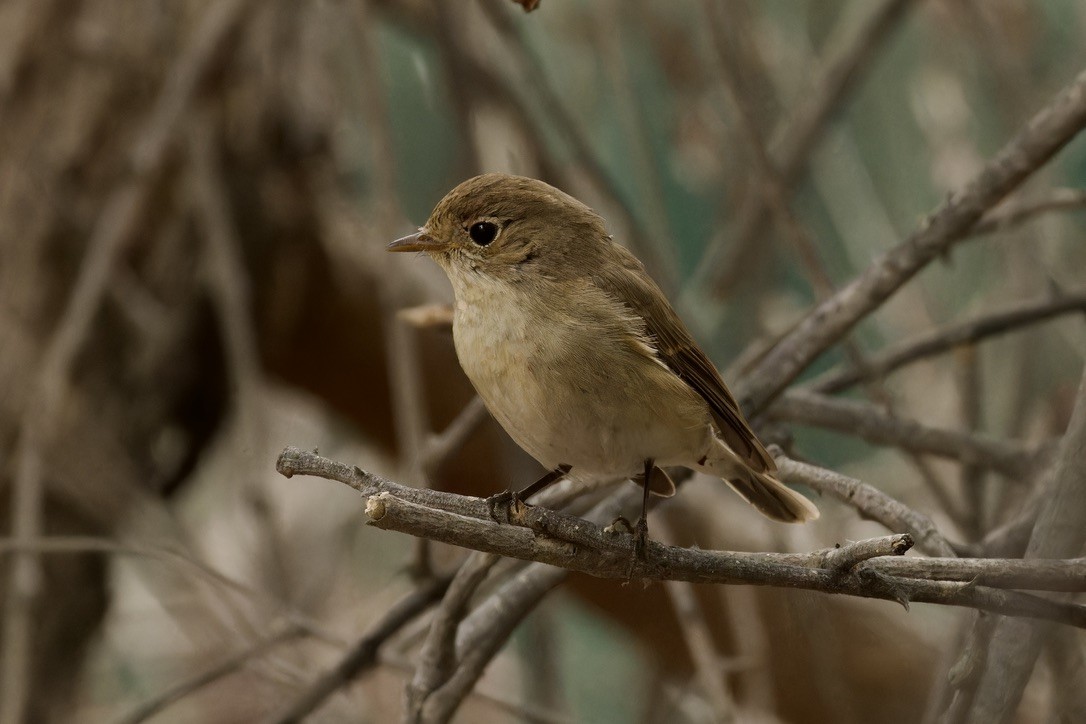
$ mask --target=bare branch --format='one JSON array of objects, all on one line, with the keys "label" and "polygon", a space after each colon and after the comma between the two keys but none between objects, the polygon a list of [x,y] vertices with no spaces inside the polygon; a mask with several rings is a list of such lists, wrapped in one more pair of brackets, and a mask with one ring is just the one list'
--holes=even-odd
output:
[{"label": "bare branch", "polygon": [[86,536],[50,536],[27,541],[0,538],[0,556],[29,549],[42,554],[72,554],[94,552],[145,557],[176,566],[196,580],[209,584],[224,593],[237,594],[272,611],[303,631],[306,635],[335,647],[342,647],[347,644],[338,636],[298,609],[292,608],[262,591],[229,577],[207,564],[181,550],[172,547]]},{"label": "bare branch", "polygon": [[449,680],[459,668],[455,648],[457,629],[468,610],[468,606],[478,587],[498,560],[498,556],[476,552],[462,565],[453,579],[430,626],[430,630],[419,655],[419,662],[414,677],[407,687],[405,707],[409,720],[419,720],[424,706],[432,694]]},{"label": "bare branch", "polygon": [[856,436],[875,444],[890,445],[914,452],[931,454],[954,459],[969,464],[984,466],[998,471],[1014,481],[1024,483],[1036,469],[1037,464],[1049,454],[1048,447],[1037,448],[1018,441],[998,439],[984,434],[926,426],[915,421],[896,417],[882,411],[873,405],[855,400],[844,400],[793,389],[780,398],[764,414],[773,420],[812,425]]},{"label": "bare branch", "polygon": [[[844,572],[850,571],[862,562],[879,557],[892,557],[903,556],[913,545],[913,538],[907,534],[901,534],[859,541],[843,546],[828,550],[822,557],[821,566],[827,568]],[[926,576],[915,576],[921,578]]]},{"label": "bare branch", "polygon": [[737,386],[737,397],[751,414],[762,410],[818,356],[841,338],[860,320],[883,303],[918,272],[964,237],[985,212],[1018,186],[1073,138],[1086,124],[1086,75],[1085,71],[1027,123],[1023,130],[1002,149],[964,189],[952,195],[907,239],[880,257],[849,284],[813,310],[776,345]]},{"label": "bare branch", "polygon": [[157,696],[143,703],[135,710],[120,720],[120,724],[139,724],[153,717],[175,702],[237,671],[272,648],[303,634],[303,630],[292,624],[288,624],[277,631],[259,639],[235,654],[187,679],[183,680]]},{"label": "bare branch", "polygon": [[[532,93],[540,99],[538,106],[549,118],[548,131],[564,138],[585,177],[595,186],[597,190],[615,204],[615,210],[620,215],[627,230],[629,244],[654,272],[657,280],[665,289],[674,287],[677,274],[673,259],[660,253],[660,245],[648,237],[632,207],[610,173],[579,122],[560,93],[556,91],[546,73],[540,60],[522,36],[520,26],[512,22],[499,3],[492,0],[481,4],[482,9],[507,44],[509,58],[520,66],[523,77],[523,86],[532,89]],[[528,113],[527,118],[534,121],[537,114]],[[517,96],[511,93],[510,101]]]},{"label": "bare branch", "polygon": [[[834,40],[826,44],[832,53],[840,49],[839,54],[825,62],[825,70],[814,89],[804,96],[806,100],[791,117],[778,135],[780,181],[784,190],[794,186],[805,171],[811,151],[817,144],[835,113],[873,65],[870,61],[905,16],[912,0],[885,0],[866,20],[849,42],[835,40],[844,31],[836,30]],[[751,194],[746,205],[741,209],[733,242],[725,249],[721,238],[712,239],[697,267],[696,280],[711,279],[714,289],[729,288],[748,265],[743,261],[754,248],[768,208],[766,198],[760,194]]]},{"label": "bare branch", "polygon": [[431,434],[424,445],[422,466],[427,475],[433,475],[439,466],[445,462],[464,445],[481,424],[489,418],[489,414],[481,398],[477,394],[460,412],[454,420],[439,434]]},{"label": "bare branch", "polygon": [[1086,590],[1086,558],[1062,559],[930,559],[908,557],[875,558],[869,562],[883,573],[896,576],[940,580],[972,581],[978,584],[1000,588],[1072,592]]},{"label": "bare branch", "polygon": [[[724,677],[724,667],[720,652],[715,648],[713,635],[702,606],[698,601],[693,584],[677,581],[667,581],[665,588],[676,614],[686,647],[695,665],[696,680],[704,692],[713,712],[716,721],[724,722],[735,718],[736,704]],[[671,524],[664,523],[665,532],[668,538],[674,538]]]},{"label": "bare branch", "polygon": [[[1086,438],[1086,373],[1084,373],[1077,393],[1075,407],[1067,430],[1061,442],[1042,510],[1025,553],[1028,560],[1079,554],[1086,543],[1086,528],[1081,524],[1086,517]],[[1021,624],[1017,621],[1002,620],[996,624],[986,665],[978,684],[974,703],[968,721],[974,724],[982,722],[1006,722],[1011,721],[1044,642],[1052,632],[1048,627]]]},{"label": "bare branch", "polygon": [[[136,226],[140,212],[151,192],[152,181],[161,167],[177,128],[181,109],[187,107],[231,30],[236,27],[249,0],[234,0],[213,5],[202,17],[191,41],[174,64],[137,141],[131,160],[134,173],[110,195],[95,223],[77,277],[57,327],[43,353],[35,388],[36,399],[27,404],[17,443],[17,464],[12,497],[12,531],[17,539],[28,541],[39,536],[42,530],[41,511],[45,474],[42,448],[51,434],[56,410],[65,390],[72,365],[100,308],[114,266]],[[41,582],[40,563],[34,550],[16,554],[11,567],[4,608],[2,657],[0,661],[0,722],[12,724],[23,721],[29,684],[35,602]]]},{"label": "bare branch", "polygon": [[959,323],[938,328],[887,346],[878,353],[868,358],[866,367],[832,370],[804,386],[814,391],[825,393],[837,393],[866,380],[879,378],[913,362],[991,337],[1000,335],[1041,321],[1072,312],[1086,312],[1086,289],[1079,289],[1054,297],[1048,296],[1011,305],[995,311],[985,313]]},{"label": "bare branch", "polygon": [[[403,532],[490,553],[550,564],[604,578],[626,579],[630,576],[633,541],[629,534],[613,534],[585,520],[539,507],[531,507],[522,515],[523,524],[499,525],[490,520],[457,512],[471,509],[459,495],[411,489],[289,447],[280,456],[277,469],[298,473],[322,475],[339,471],[347,485],[362,487],[367,500],[365,513],[374,527]],[[772,585],[896,601],[901,603],[922,602],[971,607],[1016,616],[1032,616],[1086,628],[1086,607],[1055,602],[1027,594],[953,582],[893,578],[864,565],[848,573],[830,569],[797,565],[789,554],[721,552],[678,548],[649,541],[647,561],[633,560],[633,576],[653,580],[683,580],[702,583]],[[432,506],[414,501],[425,492]],[[485,501],[477,500],[481,513],[485,516]]]},{"label": "bare branch", "polygon": [[[547,593],[565,580],[569,573],[567,569],[534,563],[520,571],[483,602],[460,624],[455,637],[455,666],[447,680],[420,701],[418,693],[409,690],[409,703],[418,705],[409,709],[409,716],[423,722],[446,722],[470,692],[486,668],[516,627]],[[617,511],[615,499],[631,498],[632,488],[603,502],[585,515],[588,520],[597,522],[613,518]],[[543,492],[547,499],[559,504],[568,496],[552,487]]]},{"label": "bare branch", "polygon": [[348,685],[362,673],[376,665],[381,646],[407,623],[429,607],[443,595],[451,580],[450,576],[433,579],[409,593],[392,606],[346,654],[335,667],[321,676],[300,696],[271,720],[283,724],[302,721],[305,717],[314,712],[336,691]]},{"label": "bare branch", "polygon": [[1004,231],[1042,214],[1057,211],[1080,210],[1086,208],[1086,190],[1062,188],[1052,190],[1048,196],[1038,199],[1010,199],[986,213],[970,230],[970,236],[976,236]]},{"label": "bare branch", "polygon": [[456,637],[457,666],[446,683],[427,698],[422,708],[420,722],[446,722],[469,693],[487,666],[520,622],[542,599],[544,595],[565,580],[568,570],[538,564],[527,567],[505,583],[464,621]]},{"label": "bare branch", "polygon": [[921,548],[939,556],[955,557],[954,549],[938,530],[929,517],[908,507],[870,485],[835,472],[789,459],[778,448],[770,447],[778,468],[780,479],[787,483],[805,485],[821,493],[828,494],[856,508],[864,517],[877,521],[890,530],[904,529],[914,536]]}]

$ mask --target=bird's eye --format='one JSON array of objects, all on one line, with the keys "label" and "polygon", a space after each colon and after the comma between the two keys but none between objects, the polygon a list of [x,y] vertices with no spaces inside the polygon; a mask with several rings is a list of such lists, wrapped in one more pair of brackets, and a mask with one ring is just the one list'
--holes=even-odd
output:
[{"label": "bird's eye", "polygon": [[481,246],[487,246],[495,239],[498,233],[499,229],[497,225],[491,222],[484,221],[473,224],[470,228],[468,233],[473,242]]}]

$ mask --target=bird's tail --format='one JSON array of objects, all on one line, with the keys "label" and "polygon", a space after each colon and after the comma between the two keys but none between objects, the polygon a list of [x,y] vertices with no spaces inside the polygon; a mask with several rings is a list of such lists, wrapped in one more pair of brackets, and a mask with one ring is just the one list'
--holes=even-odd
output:
[{"label": "bird's tail", "polygon": [[706,459],[700,466],[703,471],[722,478],[740,495],[762,513],[772,519],[790,523],[805,522],[817,519],[820,514],[816,506],[803,495],[791,489],[767,472],[758,472],[748,467],[735,457],[729,450],[724,456]]}]

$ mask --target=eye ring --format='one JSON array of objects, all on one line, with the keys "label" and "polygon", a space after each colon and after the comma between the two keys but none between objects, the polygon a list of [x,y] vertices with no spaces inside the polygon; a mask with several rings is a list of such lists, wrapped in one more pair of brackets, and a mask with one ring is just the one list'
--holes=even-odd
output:
[{"label": "eye ring", "polygon": [[480,221],[471,225],[468,231],[469,236],[474,243],[484,247],[492,243],[499,233],[499,229],[498,225],[490,221]]}]

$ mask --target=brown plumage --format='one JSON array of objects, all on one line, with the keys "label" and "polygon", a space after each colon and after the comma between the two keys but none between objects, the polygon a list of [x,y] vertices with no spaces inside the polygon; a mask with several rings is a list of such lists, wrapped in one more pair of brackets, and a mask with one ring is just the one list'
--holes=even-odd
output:
[{"label": "brown plumage", "polygon": [[584,204],[538,180],[491,173],[461,183],[440,202],[420,232],[393,243],[389,249],[426,251],[446,270],[455,292],[454,336],[461,363],[490,411],[517,443],[549,469],[570,466],[569,475],[590,478],[646,477],[653,488],[666,494],[670,481],[655,472],[656,466],[683,465],[724,478],[742,496],[770,518],[794,523],[819,517],[812,503],[774,478],[775,464],[755,435],[721,377],[639,261],[609,236],[601,218]]}]

